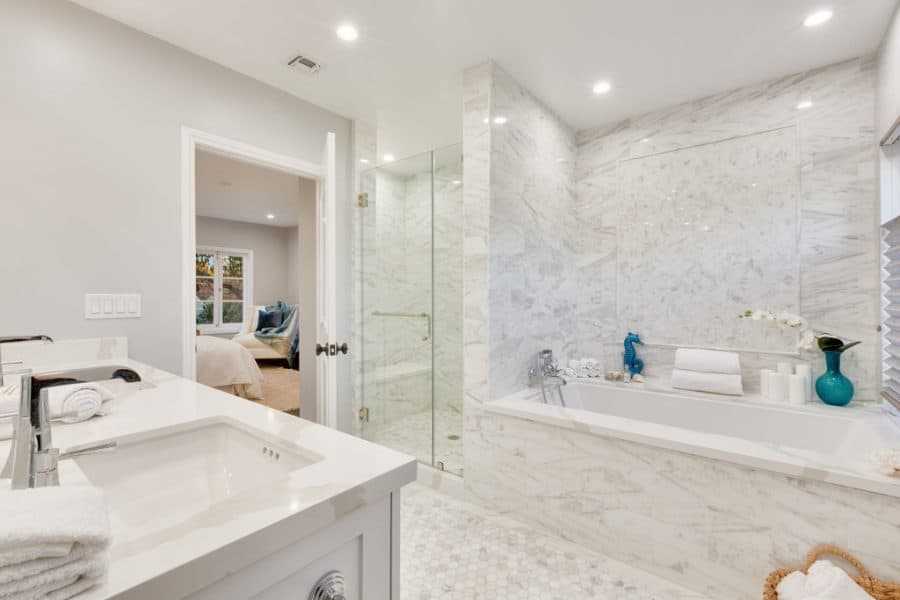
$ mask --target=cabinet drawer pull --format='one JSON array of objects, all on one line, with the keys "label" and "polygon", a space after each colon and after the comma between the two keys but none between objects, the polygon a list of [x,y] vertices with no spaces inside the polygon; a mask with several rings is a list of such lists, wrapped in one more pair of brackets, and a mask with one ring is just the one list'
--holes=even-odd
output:
[{"label": "cabinet drawer pull", "polygon": [[342,573],[336,570],[332,570],[324,574],[316,583],[310,593],[308,600],[346,600],[345,591],[345,580]]}]

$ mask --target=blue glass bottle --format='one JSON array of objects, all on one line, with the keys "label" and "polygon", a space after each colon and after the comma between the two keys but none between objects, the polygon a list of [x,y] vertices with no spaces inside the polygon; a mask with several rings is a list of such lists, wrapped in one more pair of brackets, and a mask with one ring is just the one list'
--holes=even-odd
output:
[{"label": "blue glass bottle", "polygon": [[815,390],[820,399],[827,404],[835,406],[845,406],[851,402],[854,392],[854,387],[851,381],[840,372],[840,362],[842,351],[836,350],[825,350],[826,370],[816,381]]}]

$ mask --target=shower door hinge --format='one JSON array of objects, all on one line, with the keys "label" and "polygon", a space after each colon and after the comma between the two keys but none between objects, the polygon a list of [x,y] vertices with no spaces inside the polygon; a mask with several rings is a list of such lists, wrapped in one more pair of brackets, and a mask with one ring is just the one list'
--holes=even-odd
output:
[{"label": "shower door hinge", "polygon": [[364,407],[359,409],[358,413],[358,417],[359,421],[364,423],[369,422],[369,409],[366,407]]},{"label": "shower door hinge", "polygon": [[358,205],[360,208],[364,208],[368,207],[368,193],[360,193],[358,196]]}]

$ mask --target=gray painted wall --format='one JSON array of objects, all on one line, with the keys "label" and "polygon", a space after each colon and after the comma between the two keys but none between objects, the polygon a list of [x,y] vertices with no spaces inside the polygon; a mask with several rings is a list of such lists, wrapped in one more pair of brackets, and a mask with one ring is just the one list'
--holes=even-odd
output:
[{"label": "gray painted wall", "polygon": [[[0,2],[0,37],[13,52],[0,53],[0,126],[4,139],[0,149],[0,175],[3,181],[0,280],[4,281],[0,333],[45,332],[60,339],[120,335],[128,336],[133,358],[180,373],[180,243],[181,127],[188,126],[310,161],[320,162],[326,131],[337,133],[337,289],[349,290],[350,206],[347,181],[351,123],[346,119],[63,0],[4,1]],[[140,292],[143,296],[143,317],[136,320],[87,321],[83,317],[83,294],[87,292]],[[338,359],[339,404],[349,410],[349,359]],[[349,294],[338,293],[338,338],[348,339]]]},{"label": "gray painted wall", "polygon": [[[289,273],[289,244],[291,237],[296,240],[296,227],[278,227],[207,217],[197,217],[196,238],[198,247],[208,246],[247,250],[253,250],[253,304],[271,304],[280,299],[293,304],[298,302],[299,286],[292,286]],[[292,262],[296,267],[296,258]]]}]

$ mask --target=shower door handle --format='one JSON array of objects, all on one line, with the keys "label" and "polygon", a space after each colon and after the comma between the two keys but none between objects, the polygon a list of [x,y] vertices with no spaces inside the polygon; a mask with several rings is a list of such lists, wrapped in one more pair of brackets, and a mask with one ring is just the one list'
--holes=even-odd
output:
[{"label": "shower door handle", "polygon": [[327,344],[323,345],[318,343],[317,342],[315,352],[317,357],[318,355],[324,354],[329,357],[329,349]]},{"label": "shower door handle", "polygon": [[337,352],[345,355],[348,354],[348,346],[346,342],[343,343],[337,346]]}]

